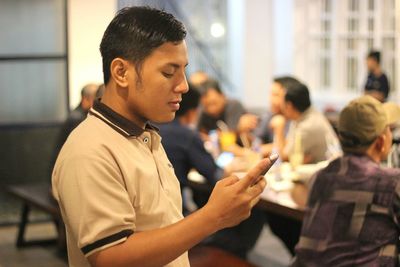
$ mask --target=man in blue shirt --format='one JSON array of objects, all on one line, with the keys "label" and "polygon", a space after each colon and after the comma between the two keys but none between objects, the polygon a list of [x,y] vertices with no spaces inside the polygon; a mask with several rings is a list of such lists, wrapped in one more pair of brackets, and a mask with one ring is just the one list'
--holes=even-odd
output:
[{"label": "man in blue shirt", "polygon": [[[159,125],[160,131],[162,138],[162,143],[167,153],[169,159],[174,167],[175,173],[180,182],[181,190],[187,186],[187,177],[191,169],[195,169],[203,176],[207,179],[208,183],[213,184],[224,176],[224,170],[218,167],[210,153],[205,149],[204,144],[198,133],[190,128],[194,128],[198,116],[198,109],[200,98],[200,92],[191,84],[188,93],[182,96],[182,100],[180,104],[180,108],[176,113],[175,119],[170,123]],[[183,202],[183,209],[187,211],[187,208]],[[195,203],[199,205],[206,203],[199,202]]]},{"label": "man in blue shirt", "polygon": [[[188,174],[191,169],[195,169],[207,179],[208,183],[212,185],[223,177],[236,170],[240,169],[240,166],[229,164],[223,169],[217,166],[211,154],[205,149],[204,144],[198,132],[194,131],[198,116],[198,108],[200,100],[200,93],[194,86],[189,84],[189,90],[186,94],[182,95],[182,100],[180,104],[180,108],[176,113],[176,117],[171,123],[159,125],[163,145],[168,157],[172,164],[176,175],[180,181],[181,189],[188,186]],[[262,212],[258,210],[253,210],[251,217],[235,227],[219,231],[204,242],[205,244],[221,248],[243,258],[246,258],[248,251],[254,246],[263,227],[264,221],[264,216]],[[201,192],[193,192],[193,199],[200,208],[206,203],[210,194]],[[189,212],[183,197],[183,212]]]},{"label": "man in blue shirt", "polygon": [[367,80],[365,86],[365,94],[369,94],[382,102],[386,101],[390,92],[390,87],[388,79],[385,73],[382,71],[380,63],[381,61],[381,53],[378,51],[371,51],[367,57],[367,63],[368,75]]}]

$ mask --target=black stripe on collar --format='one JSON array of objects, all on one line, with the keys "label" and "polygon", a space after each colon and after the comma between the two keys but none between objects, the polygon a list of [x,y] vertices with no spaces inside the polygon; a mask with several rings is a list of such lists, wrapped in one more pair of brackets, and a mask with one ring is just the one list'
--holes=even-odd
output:
[{"label": "black stripe on collar", "polygon": [[[96,100],[93,105],[93,110],[101,114],[101,115],[110,122],[104,121],[108,124],[114,129],[118,130],[118,132],[124,135],[131,136],[140,136],[144,131],[143,129],[131,121],[119,114],[103,103],[100,102],[100,100]],[[154,130],[158,132],[159,131],[157,127],[153,126],[146,122],[146,129]],[[91,114],[97,116],[92,111]],[[110,123],[113,124],[114,125],[110,125]]]}]

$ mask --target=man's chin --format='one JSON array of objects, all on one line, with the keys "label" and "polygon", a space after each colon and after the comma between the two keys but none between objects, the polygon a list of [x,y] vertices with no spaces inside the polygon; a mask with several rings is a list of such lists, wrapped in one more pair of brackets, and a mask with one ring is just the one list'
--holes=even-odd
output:
[{"label": "man's chin", "polygon": [[167,114],[170,116],[165,116],[152,120],[153,122],[158,123],[167,123],[172,121],[173,119],[174,121],[175,116],[175,112],[174,112],[170,114]]}]

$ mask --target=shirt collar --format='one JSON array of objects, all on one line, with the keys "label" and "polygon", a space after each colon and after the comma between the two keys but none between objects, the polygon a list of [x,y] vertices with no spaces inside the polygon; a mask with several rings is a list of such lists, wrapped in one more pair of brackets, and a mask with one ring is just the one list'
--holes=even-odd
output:
[{"label": "shirt collar", "polygon": [[93,105],[93,106],[88,113],[97,117],[102,120],[114,129],[123,135],[128,137],[133,136],[139,136],[146,130],[153,130],[157,132],[159,131],[158,128],[148,123],[146,123],[145,129],[143,129],[131,121],[119,114],[103,103],[100,102],[100,100],[96,100]]}]

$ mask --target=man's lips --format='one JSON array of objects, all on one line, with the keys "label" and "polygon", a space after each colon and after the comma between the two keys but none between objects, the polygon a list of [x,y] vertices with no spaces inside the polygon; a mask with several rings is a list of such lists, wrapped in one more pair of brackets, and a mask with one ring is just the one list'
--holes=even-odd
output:
[{"label": "man's lips", "polygon": [[172,101],[168,102],[169,106],[173,109],[172,110],[176,111],[179,110],[181,100],[174,100],[176,101]]}]

